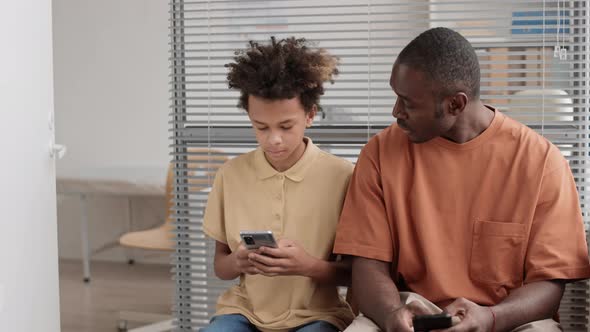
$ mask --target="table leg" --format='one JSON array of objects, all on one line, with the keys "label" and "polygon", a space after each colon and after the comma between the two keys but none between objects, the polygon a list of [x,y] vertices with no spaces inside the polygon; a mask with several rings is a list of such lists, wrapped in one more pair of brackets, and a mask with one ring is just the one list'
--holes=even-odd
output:
[{"label": "table leg", "polygon": [[[127,232],[131,232],[133,229],[133,211],[132,198],[129,196],[127,196],[128,207],[127,212]],[[133,249],[128,248],[124,250],[127,257],[127,260],[128,264],[133,265],[134,263],[134,256]]]},{"label": "table leg", "polygon": [[85,194],[80,194],[80,200],[82,213],[81,214],[81,236],[82,254],[82,258],[84,279],[83,279],[85,283],[90,282],[90,248],[88,234],[88,217],[87,198]]}]

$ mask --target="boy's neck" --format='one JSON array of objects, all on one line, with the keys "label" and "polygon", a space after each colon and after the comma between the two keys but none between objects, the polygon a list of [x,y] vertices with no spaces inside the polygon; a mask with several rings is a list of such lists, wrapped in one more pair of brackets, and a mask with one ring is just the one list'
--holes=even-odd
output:
[{"label": "boy's neck", "polygon": [[269,163],[273,168],[279,172],[285,172],[293,166],[300,160],[304,153],[307,145],[307,139],[304,138],[299,145],[295,151],[283,161],[279,163],[275,163],[271,162],[268,158],[266,158]]}]

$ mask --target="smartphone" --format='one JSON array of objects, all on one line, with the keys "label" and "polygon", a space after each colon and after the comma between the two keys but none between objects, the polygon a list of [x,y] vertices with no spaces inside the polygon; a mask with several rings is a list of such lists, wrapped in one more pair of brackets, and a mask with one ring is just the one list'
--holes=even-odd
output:
[{"label": "smartphone", "polygon": [[446,313],[440,313],[442,314],[424,315],[418,315],[414,316],[413,321],[413,327],[415,332],[429,331],[439,329],[443,329],[448,328],[452,326],[452,318],[450,314]]},{"label": "smartphone", "polygon": [[268,247],[277,248],[277,244],[273,235],[272,231],[241,231],[240,236],[245,245],[247,249],[257,249],[263,246]]}]

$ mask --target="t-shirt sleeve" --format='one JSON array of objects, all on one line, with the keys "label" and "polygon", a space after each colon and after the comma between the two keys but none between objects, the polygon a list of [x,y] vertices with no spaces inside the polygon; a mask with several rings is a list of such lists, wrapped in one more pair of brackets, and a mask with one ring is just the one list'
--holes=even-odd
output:
[{"label": "t-shirt sleeve", "polygon": [[212,188],[208,198],[204,216],[203,227],[203,232],[208,236],[222,243],[227,243],[227,239],[225,227],[224,208],[224,199],[223,176],[223,166],[216,174]]},{"label": "t-shirt sleeve", "polygon": [[386,211],[379,167],[378,144],[374,138],[362,150],[357,161],[348,189],[336,234],[334,249],[334,253],[339,254],[350,255],[391,262],[393,257],[393,244]]},{"label": "t-shirt sleeve", "polygon": [[562,160],[556,163],[556,168],[548,171],[543,177],[538,200],[531,229],[525,264],[525,283],[545,280],[558,279],[570,280],[590,278],[590,268],[586,238],[579,201],[574,179],[566,160],[559,156]]}]

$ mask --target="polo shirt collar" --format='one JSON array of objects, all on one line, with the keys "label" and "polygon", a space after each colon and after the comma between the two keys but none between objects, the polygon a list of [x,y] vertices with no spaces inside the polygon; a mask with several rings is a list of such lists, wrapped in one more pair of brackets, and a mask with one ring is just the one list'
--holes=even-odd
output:
[{"label": "polo shirt collar", "polygon": [[282,174],[294,182],[299,182],[303,180],[308,169],[311,165],[320,151],[318,147],[314,144],[310,138],[304,137],[307,142],[305,150],[300,159],[289,169],[283,172],[279,172],[275,169],[272,166],[266,159],[263,150],[259,146],[255,152],[254,160],[254,164],[256,171],[257,179],[263,180]]}]

